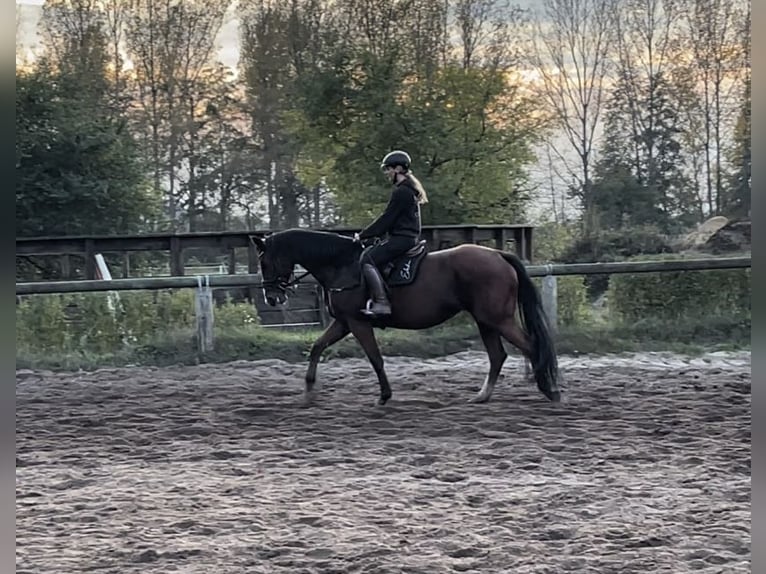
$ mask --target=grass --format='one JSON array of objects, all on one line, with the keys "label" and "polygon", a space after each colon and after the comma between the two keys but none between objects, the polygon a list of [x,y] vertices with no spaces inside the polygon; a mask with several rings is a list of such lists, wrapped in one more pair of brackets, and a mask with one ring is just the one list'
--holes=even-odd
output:
[{"label": "grass", "polygon": [[[251,327],[220,329],[216,332],[215,350],[203,356],[198,355],[193,333],[189,331],[166,333],[149,342],[110,353],[37,351],[29,348],[17,348],[17,368],[60,370],[91,369],[110,366],[143,365],[163,366],[207,362],[226,362],[236,360],[281,359],[290,362],[306,362],[309,348],[321,331],[316,330],[288,331]],[[750,318],[720,317],[697,321],[667,323],[657,319],[649,319],[630,325],[593,324],[575,327],[562,327],[556,338],[559,355],[610,354],[623,352],[662,351],[696,355],[715,350],[750,349]],[[409,356],[432,358],[467,350],[484,350],[475,325],[464,318],[459,317],[443,325],[426,331],[378,330],[377,337],[384,356]],[[322,358],[363,357],[363,351],[350,335],[326,351]]]}]

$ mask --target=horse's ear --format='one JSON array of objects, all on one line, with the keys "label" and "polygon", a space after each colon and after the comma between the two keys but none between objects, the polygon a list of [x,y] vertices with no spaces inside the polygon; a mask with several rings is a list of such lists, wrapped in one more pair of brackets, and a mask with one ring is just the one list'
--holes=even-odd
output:
[{"label": "horse's ear", "polygon": [[259,252],[259,253],[263,253],[265,250],[265,243],[263,239],[262,239],[258,236],[252,235],[250,237]]}]

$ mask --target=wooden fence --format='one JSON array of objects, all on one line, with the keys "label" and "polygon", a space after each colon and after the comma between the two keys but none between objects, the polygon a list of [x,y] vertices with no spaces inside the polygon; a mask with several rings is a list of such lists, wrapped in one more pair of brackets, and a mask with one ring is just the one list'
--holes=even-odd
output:
[{"label": "wooden fence", "polygon": [[[151,254],[167,261],[167,268],[158,270],[154,258],[154,271],[163,276],[181,277],[203,275],[210,266],[201,266],[194,262],[194,255],[206,261],[218,261],[212,274],[226,273],[234,277],[241,271],[255,276],[259,270],[257,254],[251,236],[265,236],[273,230],[144,234],[133,236],[100,236],[16,238],[16,260],[27,260],[37,264],[45,260],[45,267],[62,281],[103,279],[102,271],[96,263],[97,257],[107,257],[111,266],[110,275],[124,279],[137,278],[131,264],[137,254]],[[264,325],[277,326],[288,324],[302,326],[324,322],[322,315],[322,291],[316,284],[305,283],[299,286],[286,306],[273,308],[266,304],[259,289],[254,288],[260,279],[249,280],[241,284],[235,281],[214,282],[217,287],[212,295],[219,302],[229,296],[236,301],[249,301],[255,305]],[[523,224],[454,224],[456,225],[423,226],[422,235],[431,251],[465,243],[487,244],[496,248],[515,252],[526,262],[532,262],[534,226]],[[334,228],[323,230],[351,236],[357,228]],[[17,275],[17,280],[25,280]]]},{"label": "wooden fence", "polygon": [[[213,311],[212,299],[199,296],[209,294],[208,289],[221,288],[244,287],[261,291],[261,274],[242,274],[199,276],[136,278],[108,280],[92,280],[16,283],[16,295],[26,295],[105,291],[148,290],[190,288],[198,290],[198,324],[200,328],[199,341],[207,340],[212,346],[212,331],[204,327],[209,324]],[[542,296],[544,306],[555,329],[557,321],[557,300],[556,277],[566,275],[580,275],[687,271],[751,268],[751,256],[629,262],[529,265],[527,269],[531,277],[543,277]],[[324,305],[321,288],[311,276],[304,278],[303,287],[311,292],[317,307],[293,310],[311,314],[307,320],[289,322],[294,326],[325,326],[330,321]],[[199,303],[204,298],[204,304]]]},{"label": "wooden fence", "polygon": [[[224,254],[228,273],[235,274],[237,265],[237,250],[247,251],[245,262],[250,273],[255,273],[258,267],[257,256],[249,237],[268,235],[272,230],[241,231],[143,234],[132,236],[35,237],[16,239],[16,257],[23,258],[46,256],[54,256],[58,259],[60,275],[66,279],[75,279],[74,258],[82,262],[84,279],[92,280],[97,278],[96,253],[121,255],[121,274],[124,279],[130,277],[130,254],[139,252],[168,253],[170,276],[185,276],[186,252],[190,250],[209,250]],[[421,236],[426,240],[430,251],[464,243],[485,243],[502,250],[512,250],[527,262],[533,261],[533,234],[534,226],[522,224],[454,224],[456,225],[423,226]],[[360,229],[346,227],[319,230],[351,235]]]}]

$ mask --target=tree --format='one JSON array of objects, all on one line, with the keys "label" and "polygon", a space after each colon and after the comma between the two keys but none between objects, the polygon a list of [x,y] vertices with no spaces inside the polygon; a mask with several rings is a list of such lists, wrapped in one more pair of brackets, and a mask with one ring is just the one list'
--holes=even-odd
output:
[{"label": "tree", "polygon": [[151,222],[156,204],[147,184],[138,146],[123,121],[113,118],[108,108],[95,106],[91,100],[83,99],[75,81],[66,75],[70,72],[51,69],[49,64],[43,63],[35,70],[16,74],[16,235],[23,236],[134,233],[146,228]]},{"label": "tree", "polygon": [[732,153],[731,163],[734,169],[729,178],[729,191],[727,195],[727,202],[723,205],[724,213],[730,216],[737,217],[750,217],[751,205],[751,176],[752,172],[751,159],[751,100],[750,77],[745,82],[745,92],[735,130],[735,143]]},{"label": "tree", "polygon": [[540,95],[547,105],[557,126],[576,155],[578,166],[574,167],[565,159],[564,150],[553,146],[572,179],[576,182],[575,194],[582,203],[584,231],[587,236],[595,228],[593,197],[591,186],[594,142],[600,123],[603,102],[607,93],[607,77],[610,70],[610,48],[614,40],[616,0],[543,0],[532,38],[531,64],[541,77]]},{"label": "tree", "polygon": [[[412,1],[395,13],[410,29],[429,29],[435,39],[455,35],[452,43],[427,51],[407,34],[388,35],[387,20],[391,2],[340,3],[349,10],[345,13],[336,5],[336,30],[345,30],[345,23],[351,18],[368,23],[349,38],[336,33],[323,42],[320,61],[297,82],[296,108],[290,111],[288,127],[292,138],[300,142],[300,174],[326,184],[349,224],[362,224],[375,215],[386,201],[388,188],[377,167],[384,153],[395,148],[405,148],[413,155],[413,171],[422,179],[432,200],[421,211],[426,222],[508,221],[522,216],[527,193],[526,167],[533,159],[531,147],[542,119],[535,112],[535,103],[521,88],[518,77],[513,74],[517,47],[507,41],[514,26],[519,26],[520,12],[505,13],[505,22],[499,22],[504,2],[460,2],[460,10],[448,31],[446,13],[429,2]],[[425,53],[425,60],[415,61],[416,55]]]},{"label": "tree", "polygon": [[744,29],[744,37],[749,37],[749,26],[743,26],[742,22],[749,22],[749,3],[745,0],[687,0],[684,4],[689,43],[692,60],[687,64],[699,91],[704,128],[701,141],[703,152],[707,215],[719,214],[726,200],[724,187],[725,169],[724,161],[726,144],[725,135],[735,122],[734,103],[738,95],[738,81],[742,76],[746,56],[743,43],[739,39]]},{"label": "tree", "polygon": [[[186,164],[181,160],[185,155],[182,148],[186,136],[186,146],[194,146],[194,116],[197,111],[198,80],[206,67],[211,63],[216,38],[230,0],[134,0],[126,22],[126,43],[129,56],[133,62],[139,109],[139,121],[147,135],[149,152],[148,157],[153,170],[155,190],[162,191],[167,181],[166,200],[167,215],[171,225],[176,228],[180,211],[178,206],[184,202],[183,193],[197,188],[179,189],[179,172],[183,169],[194,178],[195,166]],[[187,215],[192,223],[197,202],[196,197],[186,198]]]},{"label": "tree", "polygon": [[297,86],[315,69],[322,49],[322,39],[335,33],[330,10],[319,0],[293,0],[289,3],[266,0],[250,0],[243,5],[243,16],[240,21],[241,53],[241,67],[246,87],[247,105],[250,113],[253,133],[259,145],[258,154],[261,172],[265,174],[265,190],[270,225],[276,228],[297,226],[301,221],[319,223],[320,187],[318,182],[307,186],[295,172],[301,145],[290,137],[286,124],[296,108]]}]

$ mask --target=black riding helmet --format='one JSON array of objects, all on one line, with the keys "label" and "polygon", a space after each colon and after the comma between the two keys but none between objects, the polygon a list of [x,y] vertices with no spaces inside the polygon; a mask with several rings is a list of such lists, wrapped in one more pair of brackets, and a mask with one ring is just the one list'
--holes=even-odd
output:
[{"label": "black riding helmet", "polygon": [[382,170],[388,167],[392,167],[401,166],[405,171],[409,170],[411,163],[411,158],[405,151],[395,150],[388,153],[383,159],[380,166],[381,170]]}]

